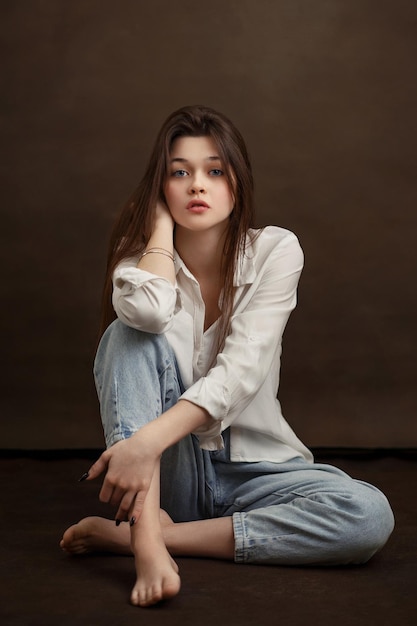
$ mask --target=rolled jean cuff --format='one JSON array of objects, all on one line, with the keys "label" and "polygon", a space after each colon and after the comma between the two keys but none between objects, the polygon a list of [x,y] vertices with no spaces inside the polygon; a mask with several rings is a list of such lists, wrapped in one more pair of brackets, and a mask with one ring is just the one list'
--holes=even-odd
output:
[{"label": "rolled jean cuff", "polygon": [[256,536],[250,536],[249,531],[245,519],[251,512],[235,512],[232,517],[234,532],[235,547],[234,560],[237,563],[256,563],[260,564],[277,563],[281,561],[273,557],[276,550],[276,537],[260,536],[256,532]]},{"label": "rolled jean cuff", "polygon": [[245,548],[245,530],[243,520],[243,513],[234,513],[232,518],[234,533],[235,548],[234,559],[235,563],[244,563],[248,561],[247,554]]}]

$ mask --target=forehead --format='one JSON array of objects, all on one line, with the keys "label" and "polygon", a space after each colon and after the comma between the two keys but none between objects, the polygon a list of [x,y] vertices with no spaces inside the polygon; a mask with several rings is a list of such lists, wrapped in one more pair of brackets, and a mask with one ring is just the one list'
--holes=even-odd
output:
[{"label": "forehead", "polygon": [[180,158],[190,160],[195,160],[219,157],[219,152],[213,139],[209,136],[203,136],[195,137],[186,136],[182,137],[179,137],[173,141],[170,153],[170,158]]}]

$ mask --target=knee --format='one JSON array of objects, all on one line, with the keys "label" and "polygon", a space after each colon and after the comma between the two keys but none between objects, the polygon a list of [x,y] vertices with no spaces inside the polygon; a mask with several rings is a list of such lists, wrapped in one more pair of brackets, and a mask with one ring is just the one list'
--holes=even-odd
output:
[{"label": "knee", "polygon": [[350,510],[347,517],[349,521],[344,543],[349,555],[347,563],[357,564],[366,562],[385,545],[394,528],[394,518],[392,510],[386,497],[375,488],[365,486],[352,497]]},{"label": "knee", "polygon": [[138,330],[129,326],[117,319],[115,319],[106,329],[101,339],[99,347],[103,350],[113,350],[115,346],[119,347],[128,348],[139,344],[148,345],[158,344],[163,342],[165,338],[164,336],[155,335]]},{"label": "knee", "polygon": [[102,337],[96,354],[95,363],[95,371],[108,367],[125,369],[128,364],[134,367],[138,365],[140,360],[143,364],[157,364],[166,362],[173,358],[171,349],[165,335],[157,335],[141,331],[130,327],[116,319],[108,327]]}]

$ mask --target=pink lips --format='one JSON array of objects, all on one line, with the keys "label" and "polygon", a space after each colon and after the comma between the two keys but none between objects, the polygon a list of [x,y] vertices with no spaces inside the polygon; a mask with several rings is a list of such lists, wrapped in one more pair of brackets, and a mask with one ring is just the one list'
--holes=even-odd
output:
[{"label": "pink lips", "polygon": [[209,208],[209,205],[205,202],[201,200],[195,199],[194,199],[187,204],[187,210],[194,213],[203,213],[205,210]]}]

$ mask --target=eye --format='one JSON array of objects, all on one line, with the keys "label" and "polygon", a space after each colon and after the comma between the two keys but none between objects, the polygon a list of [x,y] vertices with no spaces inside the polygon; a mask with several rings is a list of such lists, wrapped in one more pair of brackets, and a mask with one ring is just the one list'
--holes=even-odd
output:
[{"label": "eye", "polygon": [[175,177],[184,177],[188,175],[188,173],[184,170],[180,169],[182,170],[177,170],[173,172],[172,171],[172,176]]},{"label": "eye", "polygon": [[221,176],[225,173],[221,170],[216,168],[217,169],[214,169],[210,170],[210,175],[213,176]]}]

